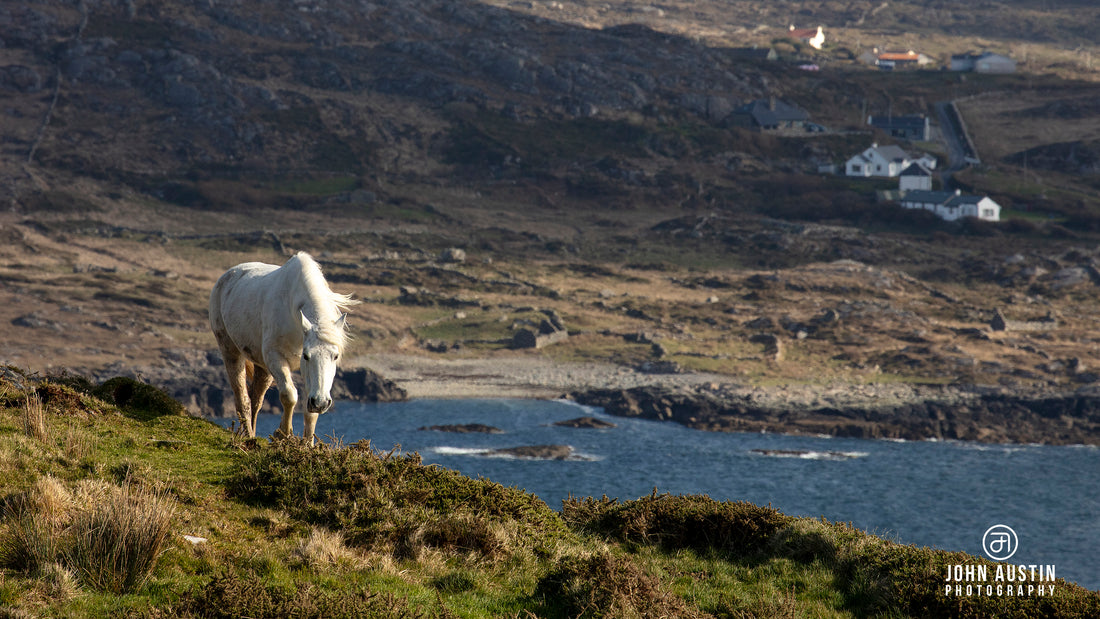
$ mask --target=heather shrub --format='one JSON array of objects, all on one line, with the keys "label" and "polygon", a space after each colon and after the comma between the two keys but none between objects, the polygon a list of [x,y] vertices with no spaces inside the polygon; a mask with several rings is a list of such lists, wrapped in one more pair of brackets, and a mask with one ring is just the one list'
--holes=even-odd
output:
[{"label": "heather shrub", "polygon": [[654,494],[648,497],[622,502],[605,498],[601,499],[567,500],[563,506],[563,517],[571,526],[631,543],[657,545],[668,550],[689,549],[704,552],[715,550],[737,556],[751,556],[764,550],[772,536],[795,519],[769,507],[762,507],[746,502],[716,501],[704,495],[678,496]]},{"label": "heather shrub", "polygon": [[226,482],[230,494],[248,502],[281,509],[304,522],[342,531],[348,544],[375,550],[385,550],[400,558],[416,558],[423,548],[437,548],[491,557],[507,554],[515,545],[546,553],[556,539],[569,533],[557,514],[533,495],[483,479],[474,480],[447,469],[422,465],[418,454],[399,455],[375,452],[366,441],[347,446],[321,445],[313,448],[294,438],[242,454],[241,463]]},{"label": "heather shrub", "polygon": [[563,560],[538,582],[535,593],[547,610],[568,617],[605,617],[610,618],[629,617],[692,618],[709,616],[686,603],[682,598],[664,588],[658,579],[644,570],[626,556],[607,553],[601,553],[588,557],[574,557]]}]

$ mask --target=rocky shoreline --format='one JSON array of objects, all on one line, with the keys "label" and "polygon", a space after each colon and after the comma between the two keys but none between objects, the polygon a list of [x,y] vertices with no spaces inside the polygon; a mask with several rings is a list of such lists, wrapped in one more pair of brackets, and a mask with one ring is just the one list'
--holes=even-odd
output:
[{"label": "rocky shoreline", "polygon": [[1016,395],[975,387],[913,388],[904,397],[890,386],[852,385],[870,394],[830,404],[814,404],[819,397],[806,395],[810,388],[778,388],[765,394],[725,389],[674,390],[655,387],[586,390],[569,394],[578,403],[601,407],[611,415],[676,422],[699,430],[733,432],[766,432],[864,438],[916,440],[959,440],[992,443],[1017,443],[1063,445],[1100,445],[1100,395],[1081,393]]},{"label": "rocky shoreline", "polygon": [[[961,440],[978,442],[1100,445],[1100,392],[1088,387],[1070,391],[1014,392],[1005,388],[970,385],[920,385],[897,383],[841,383],[821,385],[744,386],[718,375],[698,373],[659,374],[608,364],[563,364],[536,357],[472,359],[443,359],[411,355],[386,354],[361,357],[337,374],[333,394],[338,399],[368,402],[400,401],[412,398],[567,398],[584,405],[601,407],[610,415],[676,422],[703,431],[762,432],[905,440]],[[118,366],[92,373],[95,380],[130,374],[165,390],[193,413],[204,416],[233,416],[232,397],[217,355],[196,353],[163,366],[128,373]],[[277,391],[269,390],[264,409],[278,411]]]}]

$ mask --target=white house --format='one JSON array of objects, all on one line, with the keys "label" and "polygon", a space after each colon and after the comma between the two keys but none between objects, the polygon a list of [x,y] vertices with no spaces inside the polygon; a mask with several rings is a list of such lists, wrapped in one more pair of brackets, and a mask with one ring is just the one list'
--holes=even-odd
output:
[{"label": "white house", "polygon": [[920,209],[931,211],[943,219],[951,221],[966,217],[973,217],[987,221],[1000,221],[1001,206],[987,196],[965,195],[957,190],[953,192],[916,190],[906,192],[900,200],[901,206],[905,208]]},{"label": "white house", "polygon": [[932,191],[932,172],[925,166],[918,162],[911,164],[900,173],[899,178],[899,189],[904,192],[907,191]]},{"label": "white house", "polygon": [[851,158],[846,163],[845,172],[847,176],[866,177],[896,177],[913,163],[920,163],[930,170],[936,167],[936,159],[930,155],[923,155],[919,157],[912,156],[896,145],[880,146],[874,142],[871,147]]},{"label": "white house", "polygon": [[789,30],[789,35],[791,38],[798,39],[814,48],[819,50],[822,48],[825,38],[823,31],[823,27],[819,26],[815,29],[796,29],[794,25],[790,25]]}]

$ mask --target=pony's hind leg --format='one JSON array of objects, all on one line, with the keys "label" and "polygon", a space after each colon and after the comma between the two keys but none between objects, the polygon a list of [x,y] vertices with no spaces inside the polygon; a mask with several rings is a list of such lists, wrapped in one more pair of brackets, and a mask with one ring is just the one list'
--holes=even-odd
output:
[{"label": "pony's hind leg", "polygon": [[247,377],[247,362],[239,351],[230,349],[226,346],[222,346],[223,357],[230,384],[234,394],[234,402],[237,415],[247,437],[255,438],[255,428],[251,412],[251,401],[248,394]]},{"label": "pony's hind leg", "polygon": [[267,391],[273,383],[273,376],[264,368],[249,362],[249,364],[252,368],[252,380],[248,394],[251,402],[251,421],[253,429],[255,430],[258,418],[259,411],[263,404],[265,395]]}]

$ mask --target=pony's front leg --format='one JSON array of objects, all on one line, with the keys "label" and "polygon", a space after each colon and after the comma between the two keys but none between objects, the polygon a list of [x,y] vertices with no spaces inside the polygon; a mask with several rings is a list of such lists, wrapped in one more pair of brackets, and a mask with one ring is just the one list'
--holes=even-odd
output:
[{"label": "pony's front leg", "polygon": [[297,390],[293,382],[290,368],[283,362],[276,365],[269,364],[269,368],[273,368],[272,375],[279,394],[283,410],[280,426],[274,434],[274,438],[279,439],[293,437],[292,417],[298,398]]},{"label": "pony's front leg", "polygon": [[303,436],[308,441],[312,447],[315,443],[315,428],[320,414],[306,412],[303,414],[304,430]]}]

